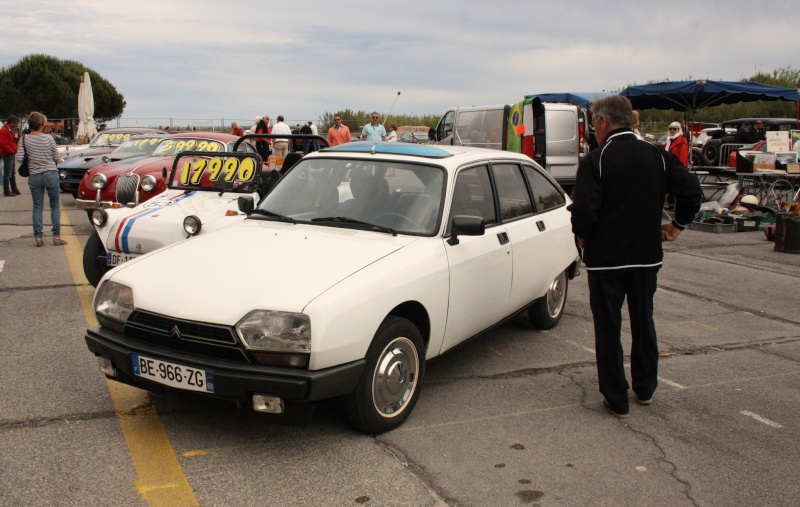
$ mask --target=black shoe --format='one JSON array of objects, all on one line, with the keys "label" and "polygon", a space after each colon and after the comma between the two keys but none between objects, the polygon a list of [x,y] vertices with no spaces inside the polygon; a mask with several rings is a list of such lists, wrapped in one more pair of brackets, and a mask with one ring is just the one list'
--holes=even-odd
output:
[{"label": "black shoe", "polygon": [[617,412],[613,409],[612,409],[610,405],[606,399],[604,399],[603,402],[604,407],[608,409],[613,415],[619,419],[624,419],[629,417],[629,413],[627,412],[623,413],[621,412]]}]

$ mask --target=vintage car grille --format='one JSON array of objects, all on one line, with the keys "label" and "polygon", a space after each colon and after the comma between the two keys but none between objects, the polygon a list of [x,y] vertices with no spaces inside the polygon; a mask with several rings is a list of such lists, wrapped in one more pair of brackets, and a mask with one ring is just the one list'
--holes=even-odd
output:
[{"label": "vintage car grille", "polygon": [[87,171],[83,168],[78,168],[76,169],[67,169],[66,171],[67,175],[67,179],[74,180],[81,180]]},{"label": "vintage car grille", "polygon": [[116,202],[124,205],[137,202],[136,199],[137,191],[139,184],[139,176],[135,174],[129,173],[130,174],[125,174],[118,177],[116,185]]},{"label": "vintage car grille", "polygon": [[243,364],[250,364],[249,359],[239,344],[232,327],[220,326],[196,322],[175,319],[147,312],[137,310],[132,313],[124,328],[124,335],[129,338],[168,349],[209,358],[232,361]]}]

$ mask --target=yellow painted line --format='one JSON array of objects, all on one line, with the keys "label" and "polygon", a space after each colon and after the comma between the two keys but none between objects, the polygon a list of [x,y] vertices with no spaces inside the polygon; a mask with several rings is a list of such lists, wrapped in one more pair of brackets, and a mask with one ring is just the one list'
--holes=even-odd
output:
[{"label": "yellow painted line", "polygon": [[[152,507],[200,506],[183,471],[156,412],[150,403],[147,392],[115,381],[105,380],[124,436],[138,475],[135,485],[141,497]],[[61,235],[69,242],[64,247],[72,275],[87,323],[90,327],[98,325],[91,307],[94,290],[85,277],[82,262],[83,254],[80,244],[66,214],[61,213],[62,230],[70,232]]]}]

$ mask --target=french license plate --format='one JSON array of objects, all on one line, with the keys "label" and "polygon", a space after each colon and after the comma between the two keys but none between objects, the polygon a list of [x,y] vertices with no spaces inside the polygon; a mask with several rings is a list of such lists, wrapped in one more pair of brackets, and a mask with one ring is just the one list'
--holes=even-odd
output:
[{"label": "french license plate", "polygon": [[117,266],[135,258],[142,254],[127,253],[129,254],[113,252],[107,252],[107,266]]},{"label": "french license plate", "polygon": [[197,369],[135,354],[132,355],[133,374],[154,381],[161,384],[182,389],[210,393],[214,393],[214,373],[210,371]]}]

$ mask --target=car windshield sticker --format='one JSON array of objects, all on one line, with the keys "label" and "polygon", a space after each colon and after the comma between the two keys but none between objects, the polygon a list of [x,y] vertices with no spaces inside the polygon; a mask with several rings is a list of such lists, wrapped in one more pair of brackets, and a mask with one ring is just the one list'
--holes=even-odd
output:
[{"label": "car windshield sticker", "polygon": [[251,193],[260,173],[257,169],[260,165],[254,156],[240,157],[194,157],[181,161],[175,172],[169,186],[170,188],[189,189],[224,190],[236,190]]},{"label": "car windshield sticker", "polygon": [[203,139],[197,139],[183,138],[181,139],[175,139],[165,140],[159,145],[154,154],[157,155],[172,155],[186,151],[213,152],[220,152],[225,150],[221,142]]},{"label": "car windshield sticker", "polygon": [[92,146],[117,146],[128,140],[132,135],[131,133],[112,133],[110,134],[103,134],[98,137],[92,144]]},{"label": "car windshield sticker", "polygon": [[148,138],[144,139],[138,139],[133,141],[126,146],[134,147],[138,147],[146,145],[151,145],[158,144],[163,138]]}]

